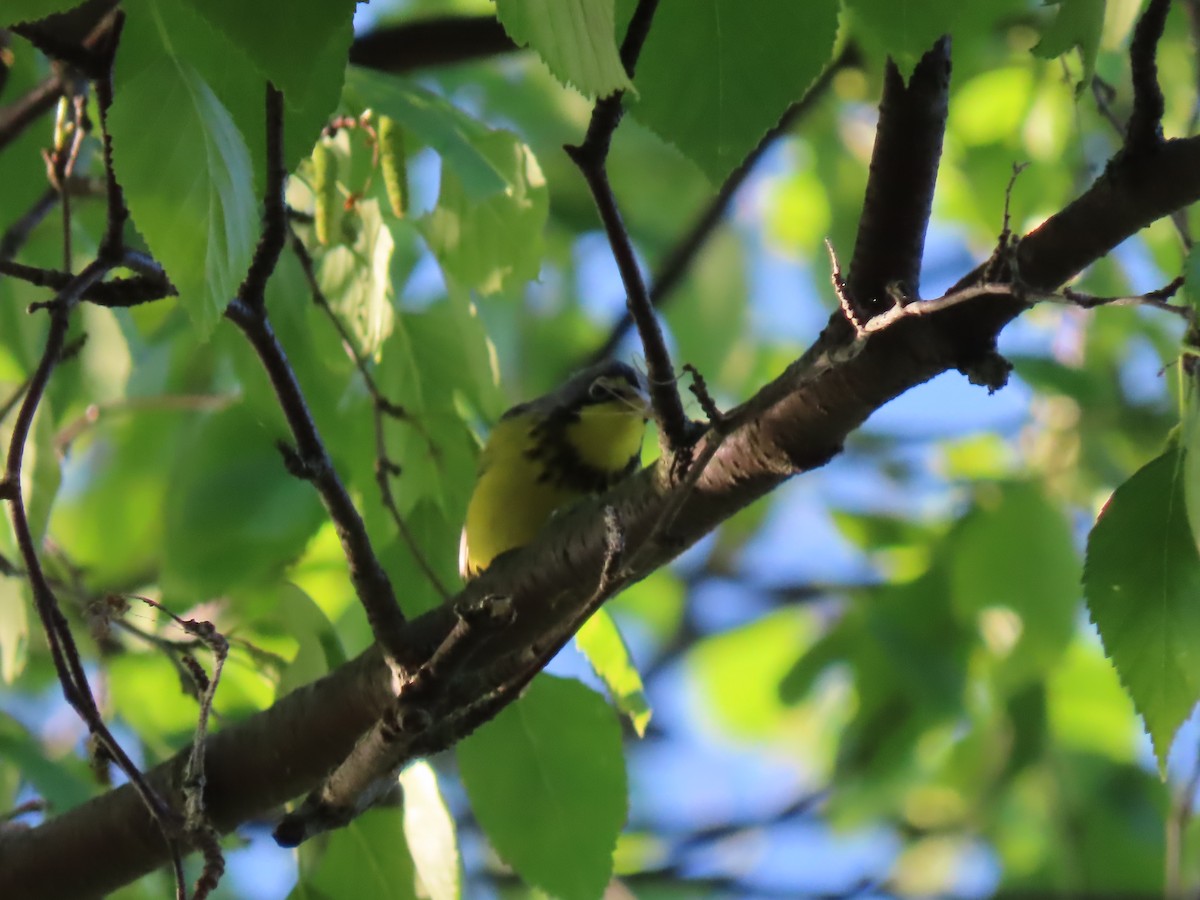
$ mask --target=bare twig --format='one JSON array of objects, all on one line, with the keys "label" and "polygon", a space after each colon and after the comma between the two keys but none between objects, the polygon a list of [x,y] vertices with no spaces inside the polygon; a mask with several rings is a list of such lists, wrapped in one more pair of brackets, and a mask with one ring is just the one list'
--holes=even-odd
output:
[{"label": "bare twig", "polygon": [[[650,393],[666,450],[673,456],[682,452],[689,442],[689,430],[668,350],[637,262],[630,237],[623,223],[608,177],[606,163],[612,136],[622,117],[623,92],[616,92],[596,102],[583,144],[564,148],[580,170],[588,184],[602,221],[626,292],[628,310],[638,330],[646,360]],[[628,27],[621,49],[621,59],[630,78],[634,75],[637,58],[647,35],[657,6],[657,0],[640,0]]]},{"label": "bare twig", "polygon": [[209,622],[181,618],[156,601],[144,596],[134,595],[137,599],[167,615],[181,628],[210,650],[213,656],[213,671],[210,678],[190,654],[180,658],[199,689],[197,698],[200,708],[190,754],[183,772],[182,785],[185,801],[185,829],[190,839],[200,848],[205,860],[205,866],[194,887],[194,900],[202,900],[215,889],[224,870],[224,859],[220,849],[218,835],[207,815],[204,804],[205,776],[205,750],[212,705],[229,649],[228,640]]},{"label": "bare twig", "polygon": [[375,475],[383,503],[415,561],[431,585],[445,602],[452,596],[437,575],[395,501],[391,486],[391,478],[400,473],[400,467],[389,458],[386,445],[384,422],[385,415],[404,422],[421,431],[431,449],[435,449],[429,437],[405,408],[388,400],[379,389],[370,371],[367,361],[359,351],[346,327],[333,310],[320,287],[311,255],[298,236],[292,231],[291,245],[308,283],[313,303],[324,313],[338,333],[344,349],[352,361],[372,398],[376,452]]},{"label": "bare twig", "polygon": [[284,198],[287,173],[283,161],[282,96],[270,85],[267,94],[268,183],[264,203],[264,230],[248,275],[237,296],[226,309],[226,317],[241,329],[256,352],[270,380],[296,443],[295,448],[279,445],[291,474],[312,482],[335,525],[347,559],[355,591],[366,612],[374,636],[393,665],[403,669],[409,661],[400,636],[405,619],[396,600],[393,588],[375,553],[364,524],[345,487],[336,472],[310,412],[291,365],[270,324],[264,300],[266,283],[277,264],[287,236],[287,213]]},{"label": "bare twig", "polygon": [[88,286],[99,280],[118,261],[102,255],[87,266],[50,304],[50,325],[41,359],[30,379],[13,428],[3,478],[0,482],[0,496],[8,502],[14,532],[40,620],[47,638],[52,658],[65,698],[85,722],[104,750],[125,772],[171,847],[177,878],[177,887],[182,886],[182,862],[177,846],[178,820],[174,813],[155,792],[105,725],[91,692],[75,642],[39,559],[28,519],[21,485],[24,451],[34,417],[54,369],[65,351],[70,312]]},{"label": "bare twig", "polygon": [[24,215],[13,222],[0,238],[0,263],[12,259],[26,242],[33,231],[59,202],[59,193],[49,186]]},{"label": "bare twig", "polygon": [[[736,194],[749,178],[768,149],[816,106],[817,101],[825,94],[838,72],[850,65],[858,58],[854,49],[848,49],[826,68],[800,99],[789,106],[776,125],[766,132],[752,151],[728,176],[718,191],[696,218],[688,229],[663,257],[651,281],[648,294],[651,305],[657,308],[670,298],[700,252],[717,229]],[[597,362],[611,355],[635,322],[628,308],[613,327],[606,340],[591,356],[589,362]]]},{"label": "bare twig", "polygon": [[0,109],[0,151],[19,136],[28,126],[52,109],[66,88],[67,80],[60,72],[56,72],[31,89],[20,99],[9,105]]},{"label": "bare twig", "polygon": [[1156,58],[1158,42],[1163,33],[1171,0],[1151,0],[1136,26],[1130,48],[1130,61],[1133,92],[1133,106],[1125,137],[1125,156],[1137,157],[1157,149],[1163,143],[1162,122],[1165,103],[1159,83]]}]

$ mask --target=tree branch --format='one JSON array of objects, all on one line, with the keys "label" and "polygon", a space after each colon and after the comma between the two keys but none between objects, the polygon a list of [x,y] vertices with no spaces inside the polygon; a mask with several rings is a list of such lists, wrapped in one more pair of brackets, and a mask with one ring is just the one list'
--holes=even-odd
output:
[{"label": "tree branch", "polygon": [[426,68],[462,63],[513,52],[519,49],[510,39],[497,19],[492,16],[442,16],[378,28],[356,38],[350,49],[349,61],[353,64],[385,72],[400,73]]},{"label": "tree branch", "polygon": [[[657,309],[671,296],[723,219],[732,200],[770,147],[782,136],[786,134],[813,109],[832,83],[835,75],[858,59],[856,51],[849,47],[821,73],[802,98],[790,105],[777,124],[766,133],[752,151],[729,175],[718,191],[672,248],[665,254],[651,283],[648,294],[650,305]],[[635,322],[628,308],[613,327],[605,341],[588,359],[590,365],[611,355]]]},{"label": "tree branch", "polygon": [[942,147],[948,107],[950,67],[950,39],[944,36],[922,57],[906,85],[896,65],[888,60],[869,177],[846,287],[853,302],[867,319],[891,306],[892,285],[905,297],[918,297],[920,265]]},{"label": "tree branch", "polygon": [[[665,448],[670,455],[681,454],[689,443],[689,427],[676,382],[675,374],[660,325],[657,320],[640,271],[629,235],[624,225],[608,178],[607,157],[613,135],[622,117],[623,92],[619,91],[596,101],[583,144],[564,148],[585,177],[603,223],[626,293],[628,311],[638,330],[646,360],[650,394],[661,431]],[[658,0],[639,0],[622,44],[620,56],[629,77],[633,79],[637,58],[650,28]]]},{"label": "tree branch", "polygon": [[290,473],[313,483],[339,535],[357,597],[363,606],[374,636],[391,660],[403,668],[409,660],[399,633],[405,621],[390,582],[375,553],[364,524],[330,458],[311,415],[293,369],[270,324],[265,304],[265,286],[276,266],[287,237],[285,194],[287,173],[283,160],[283,97],[277,89],[268,86],[266,109],[268,165],[268,184],[265,191],[263,233],[239,295],[226,309],[226,317],[241,329],[256,352],[268,376],[296,442],[295,449],[280,445]]},{"label": "tree branch", "polygon": [[[1019,297],[988,292],[929,314],[910,314],[848,348],[821,338],[805,357],[729,415],[731,431],[684,502],[670,541],[654,548],[610,587],[613,592],[645,575],[790,476],[821,465],[838,452],[846,436],[887,400],[956,365],[958,340],[991,337],[1027,306]],[[207,807],[216,826],[224,832],[312,787],[345,758],[353,745],[395,702],[389,671],[374,649],[348,665],[278,701],[271,709],[227,728],[209,738]],[[650,468],[603,497],[573,509],[530,546],[499,559],[460,595],[463,600],[488,595],[510,597],[517,618],[461,663],[476,673],[476,688],[502,670],[505,660],[538,644],[591,600],[608,552],[603,508],[615,508],[629,545],[636,549],[674,498],[658,468]],[[26,898],[96,896],[155,868],[165,859],[162,843],[130,788],[122,787],[26,832],[6,835],[0,858],[0,880]],[[1200,137],[1167,141],[1151,163],[1131,167],[1121,179],[1103,176],[1074,202],[1023,239],[1016,252],[1024,282],[1040,290],[1051,290],[1149,223],[1200,199]],[[408,623],[403,634],[415,657],[430,659],[456,624],[453,608],[445,605]],[[167,791],[178,779],[183,755],[149,772],[150,784]],[[95,866],[62,866],[62,858],[96,860]]]}]

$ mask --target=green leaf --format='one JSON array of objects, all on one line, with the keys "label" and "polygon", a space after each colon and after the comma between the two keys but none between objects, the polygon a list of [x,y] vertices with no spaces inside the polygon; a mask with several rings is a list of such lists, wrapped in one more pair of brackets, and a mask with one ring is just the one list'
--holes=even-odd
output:
[{"label": "green leaf", "polygon": [[418,761],[407,766],[400,774],[399,781],[403,791],[403,825],[409,850],[423,890],[420,895],[436,900],[456,900],[461,894],[460,860],[454,822],[440,790],[435,772],[428,762]]},{"label": "green leaf", "polygon": [[1193,540],[1200,551],[1200,385],[1191,377],[1184,388],[1185,402],[1183,419],[1179,426],[1180,448],[1183,453],[1183,493],[1188,522]]},{"label": "green leaf", "polygon": [[0,712],[0,759],[19,768],[23,780],[33,785],[41,797],[50,802],[57,812],[79,805],[93,794],[93,779],[89,777],[82,760],[71,758],[52,762],[48,757],[47,748],[18,722],[6,713]]},{"label": "green leaf", "polygon": [[1069,524],[1060,510],[1047,501],[1035,484],[1015,483],[999,486],[984,486],[980,493],[979,507],[968,516],[952,542],[949,566],[954,606],[958,614],[979,627],[988,649],[1006,664],[1005,671],[1010,683],[1041,677],[1058,660],[1073,634],[1080,593],[1080,571]]},{"label": "green leaf", "polygon": [[[192,698],[186,698],[179,668],[164,654],[152,652],[118,654],[106,666],[107,688],[116,707],[121,710],[124,722],[138,734],[140,740],[158,752],[169,752],[172,740],[185,736],[196,726],[200,708]],[[172,629],[168,635],[174,639],[184,639],[184,632]],[[217,694],[223,693],[225,686],[223,681]]]},{"label": "green leaf", "polygon": [[699,642],[688,655],[688,665],[698,678],[705,698],[712,707],[720,722],[739,738],[761,740],[777,734],[783,721],[792,711],[788,703],[780,694],[779,686],[795,662],[797,653],[809,646],[816,636],[816,624],[808,610],[787,609],[761,618],[749,624]]},{"label": "green leaf", "polygon": [[85,0],[6,0],[4,6],[0,11],[0,26],[6,26],[19,23],[37,21],[57,13],[71,9],[82,4]]},{"label": "green leaf", "polygon": [[626,815],[626,778],[619,726],[606,701],[578,681],[538,675],[524,695],[456,747],[460,771],[473,811],[494,848],[528,883],[564,900],[594,900],[601,895],[611,876],[613,851]]},{"label": "green leaf", "polygon": [[[179,411],[149,411],[101,422],[89,435],[76,441],[72,448],[73,460],[89,474],[76,488],[64,493],[53,509],[51,532],[70,549],[72,562],[86,569],[97,584],[127,583],[161,567],[163,536],[162,509],[169,471],[179,451],[190,415]],[[111,550],[116,545],[125,549],[119,555]]]},{"label": "green leaf", "polygon": [[614,0],[497,0],[497,14],[506,31],[518,45],[533,47],[559,81],[575,87],[587,97],[601,97],[632,87],[620,59],[614,30]]},{"label": "green leaf", "polygon": [[508,173],[477,147],[476,142],[484,139],[493,132],[487,126],[463,112],[441,97],[426,90],[387,76],[351,67],[346,79],[346,93],[361,106],[369,107],[397,120],[417,139],[431,146],[442,158],[444,164],[454,171],[467,195],[475,202],[504,190],[508,185]]},{"label": "green leaf", "polygon": [[1179,449],[1171,449],[1139,470],[1113,493],[1089,535],[1084,573],[1085,594],[1106,651],[1147,726],[1161,770],[1174,734],[1200,697],[1200,660],[1194,650],[1200,641],[1200,556],[1190,534],[1182,488],[1182,458]]},{"label": "green leaf", "polygon": [[1183,267],[1184,281],[1184,295],[1189,305],[1194,310],[1200,310],[1200,247],[1193,245],[1186,255]]},{"label": "green leaf", "polygon": [[343,828],[333,831],[326,842],[308,842],[301,850],[301,875],[299,883],[289,896],[293,900],[312,898],[359,897],[375,900],[416,900],[413,863],[406,846],[401,815],[397,809],[383,808],[368,811]]},{"label": "green leaf", "polygon": [[776,123],[789,104],[799,99],[830,60],[837,29],[837,0],[761,0],[750,6],[740,0],[663,0],[658,9],[638,63],[635,79],[639,97],[632,109],[636,117],[695,161],[714,183],[719,183],[740,163],[768,129]]},{"label": "green leaf", "polygon": [[237,0],[182,0],[240,50],[261,76],[261,81],[245,87],[254,96],[258,125],[252,132],[246,122],[241,122],[254,149],[264,141],[265,129],[262,123],[262,83],[269,80],[285,94],[285,165],[289,170],[308,152],[339,99],[350,45],[352,41],[355,0],[263,0],[248,7]]},{"label": "green leaf", "polygon": [[274,83],[289,98],[305,99],[312,92],[315,75],[312,61],[333,49],[345,62],[351,39],[355,0],[261,0],[249,6],[237,0],[184,0],[245,53],[266,79]]},{"label": "green leaf", "polygon": [[0,683],[10,686],[25,667],[28,650],[29,628],[27,605],[26,579],[0,575]]},{"label": "green leaf", "polygon": [[1049,25],[1043,29],[1041,41],[1032,49],[1034,55],[1044,59],[1052,59],[1078,47],[1083,67],[1082,76],[1077,88],[1077,94],[1090,84],[1094,71],[1102,34],[1107,0],[1061,0],[1057,14]]},{"label": "green leaf", "polygon": [[394,317],[390,268],[395,244],[390,230],[384,225],[378,201],[372,199],[359,202],[355,207],[358,225],[353,246],[340,245],[333,247],[322,255],[319,274],[319,282],[327,300],[354,337],[360,353],[367,358],[376,357],[392,330]]},{"label": "green leaf", "polygon": [[475,139],[475,146],[504,177],[507,185],[506,191],[476,202],[453,169],[443,166],[438,205],[418,222],[422,233],[447,274],[462,285],[490,294],[514,287],[537,276],[543,257],[543,233],[549,212],[549,197],[544,178],[532,151],[513,134],[506,132],[493,132]]},{"label": "green leaf", "polygon": [[322,512],[312,486],[289,475],[270,437],[244,407],[234,407],[205,419],[192,440],[179,453],[165,502],[165,541],[164,582],[196,599],[221,593],[236,585],[258,583],[279,575],[287,564],[300,555],[308,538],[322,521]]},{"label": "green leaf", "polygon": [[228,110],[193,65],[178,54],[158,8],[168,0],[146,0],[128,11],[114,68],[115,97],[108,119],[113,141],[114,166],[133,219],[156,258],[163,264],[200,334],[208,336],[246,274],[257,237],[258,217],[252,166],[245,140]]},{"label": "green leaf", "polygon": [[939,37],[952,31],[955,22],[965,5],[958,0],[846,0],[846,7],[853,34],[872,48],[887,54],[895,61],[903,76],[907,78],[922,55],[929,50]]},{"label": "green leaf", "polygon": [[283,627],[298,643],[297,651],[284,672],[278,688],[280,696],[311,682],[346,662],[347,657],[336,629],[321,609],[306,592],[294,584],[280,585],[273,597],[272,612],[267,618]]},{"label": "green leaf", "polygon": [[1047,715],[1055,746],[1103,756],[1119,763],[1134,763],[1138,757],[1142,729],[1132,702],[1120,682],[1112,663],[1094,641],[1079,636],[1075,639],[1046,681]]},{"label": "green leaf", "polygon": [[596,674],[604,684],[617,708],[628,717],[637,735],[643,737],[652,713],[642,680],[621,634],[614,620],[604,609],[600,609],[587,620],[575,636],[577,646],[587,658]]}]

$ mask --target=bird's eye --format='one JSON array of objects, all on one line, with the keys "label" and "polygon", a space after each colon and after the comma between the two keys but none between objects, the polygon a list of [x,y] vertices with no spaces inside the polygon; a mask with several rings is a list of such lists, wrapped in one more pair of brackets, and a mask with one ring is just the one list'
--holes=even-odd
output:
[{"label": "bird's eye", "polygon": [[599,379],[591,383],[588,389],[588,394],[590,399],[598,401],[611,397],[613,393],[612,389],[608,383],[603,379]]}]

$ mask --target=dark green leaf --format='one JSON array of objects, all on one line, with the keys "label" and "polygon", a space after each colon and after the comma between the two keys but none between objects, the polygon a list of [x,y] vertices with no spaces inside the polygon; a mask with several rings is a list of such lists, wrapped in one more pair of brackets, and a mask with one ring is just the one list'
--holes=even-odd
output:
[{"label": "dark green leaf", "polygon": [[322,509],[311,486],[289,474],[270,436],[244,408],[235,407],[207,418],[176,460],[165,512],[165,581],[188,596],[198,599],[224,592],[234,585],[259,582],[277,575],[302,552],[306,541],[322,520]]},{"label": "dark green leaf", "polygon": [[160,11],[175,0],[149,0],[128,12],[114,69],[116,96],[108,117],[113,140],[114,166],[131,212],[150,249],[165,268],[200,333],[207,337],[246,274],[257,237],[258,213],[251,158],[244,137],[230,113],[192,62],[178,51],[179,35],[166,30]]},{"label": "dark green leaf", "polygon": [[699,164],[713,182],[719,184],[778,120],[790,102],[797,101],[830,60],[837,28],[838,3],[833,0],[761,0],[750,6],[738,0],[664,0],[658,9],[634,75],[639,98],[633,109],[637,117]]},{"label": "dark green leaf", "polygon": [[605,700],[578,682],[539,674],[524,695],[493,720],[458,745],[457,754],[461,775],[474,813],[495,849],[528,883],[564,900],[593,900],[601,895],[612,873],[612,854],[626,814],[626,780],[619,726]]}]

